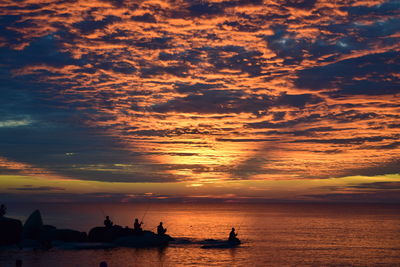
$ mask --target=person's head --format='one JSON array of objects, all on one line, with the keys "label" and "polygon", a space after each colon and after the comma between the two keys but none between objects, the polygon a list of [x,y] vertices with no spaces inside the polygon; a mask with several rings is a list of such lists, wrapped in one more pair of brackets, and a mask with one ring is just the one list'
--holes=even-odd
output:
[{"label": "person's head", "polygon": [[163,225],[163,222],[160,222],[160,225]]},{"label": "person's head", "polygon": [[107,262],[103,261],[101,262],[100,263],[99,267],[107,267],[107,265],[108,267]]},{"label": "person's head", "polygon": [[235,231],[235,229],[236,228],[232,227],[232,231]]},{"label": "person's head", "polygon": [[107,221],[109,218],[109,216],[106,216]]},{"label": "person's head", "polygon": [[16,259],[16,267],[21,267],[22,265],[22,260],[18,259],[17,261]]},{"label": "person's head", "polygon": [[135,218],[135,222],[138,222],[138,218]]}]

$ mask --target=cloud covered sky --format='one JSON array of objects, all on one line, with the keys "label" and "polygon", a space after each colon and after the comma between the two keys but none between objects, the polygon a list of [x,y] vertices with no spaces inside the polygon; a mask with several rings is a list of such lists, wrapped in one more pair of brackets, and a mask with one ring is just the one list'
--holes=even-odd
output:
[{"label": "cloud covered sky", "polygon": [[400,2],[396,0],[349,1],[305,0],[215,0],[204,1],[184,0],[2,0],[0,13],[0,192],[5,199],[48,200],[68,200],[78,196],[83,199],[108,199],[122,201],[149,196],[161,198],[191,198],[377,201],[400,201]]}]

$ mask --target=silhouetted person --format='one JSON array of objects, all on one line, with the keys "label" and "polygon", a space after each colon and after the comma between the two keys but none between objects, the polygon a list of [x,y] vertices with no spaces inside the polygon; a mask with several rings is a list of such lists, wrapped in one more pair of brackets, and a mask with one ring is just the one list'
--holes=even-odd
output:
[{"label": "silhouetted person", "polygon": [[167,229],[163,227],[163,223],[161,221],[160,223],[157,227],[157,234],[160,235],[164,235],[166,233]]},{"label": "silhouetted person", "polygon": [[16,265],[14,266],[18,267],[22,267],[22,260],[18,259],[17,261],[16,259]]},{"label": "silhouetted person", "polygon": [[101,261],[99,267],[108,267],[108,265],[106,261],[102,261],[102,263]]},{"label": "silhouetted person", "polygon": [[140,224],[137,218],[135,218],[134,225],[134,232],[137,233],[141,233],[143,230],[141,226],[143,223],[144,222],[140,222]]},{"label": "silhouetted person", "polygon": [[106,216],[106,219],[104,220],[104,224],[106,228],[111,228],[113,226],[113,222],[109,219],[109,216]]},{"label": "silhouetted person", "polygon": [[237,235],[237,233],[235,233],[235,228],[232,227],[231,232],[230,231],[228,241],[233,242],[233,241],[237,241],[238,240]]},{"label": "silhouetted person", "polygon": [[4,217],[4,216],[6,213],[7,208],[6,207],[4,204],[1,204],[0,209],[0,217]]}]

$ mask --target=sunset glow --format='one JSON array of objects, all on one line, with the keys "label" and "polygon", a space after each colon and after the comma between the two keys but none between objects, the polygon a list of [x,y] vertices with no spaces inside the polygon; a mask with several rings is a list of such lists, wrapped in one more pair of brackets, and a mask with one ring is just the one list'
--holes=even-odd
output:
[{"label": "sunset glow", "polygon": [[26,0],[22,1],[6,0],[1,2],[0,69],[0,195],[7,200],[62,201],[137,201],[150,198],[189,201],[205,199],[228,201],[332,201],[391,202],[400,200],[400,45],[400,5],[398,1],[258,0],[211,0],[207,1],[171,0],[98,0],[88,1]]}]

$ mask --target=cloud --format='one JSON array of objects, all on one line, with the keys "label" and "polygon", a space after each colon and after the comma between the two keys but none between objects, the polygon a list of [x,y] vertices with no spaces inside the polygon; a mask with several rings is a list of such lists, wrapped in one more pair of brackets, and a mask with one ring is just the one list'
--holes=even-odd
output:
[{"label": "cloud", "polygon": [[387,189],[400,190],[400,182],[376,182],[372,183],[368,183],[351,186],[351,188],[366,189],[380,189],[385,190]]},{"label": "cloud", "polygon": [[398,93],[400,87],[399,79],[395,74],[400,67],[397,59],[400,55],[398,52],[384,52],[386,53],[375,54],[363,56],[356,58],[345,60],[323,66],[302,70],[298,72],[298,78],[295,82],[298,87],[316,90],[334,89],[328,93],[331,97],[338,97],[346,95],[388,95]]},{"label": "cloud", "polygon": [[61,191],[65,190],[65,188],[59,187],[44,186],[34,187],[31,185],[27,185],[23,187],[13,188],[9,188],[10,190],[27,191]]},{"label": "cloud", "polygon": [[395,163],[399,150],[397,133],[400,117],[398,109],[399,79],[398,71],[399,7],[397,1],[353,2],[340,1],[333,5],[327,2],[310,0],[266,1],[233,0],[219,1],[148,1],[96,0],[89,5],[84,1],[49,1],[39,4],[6,0],[0,13],[0,155],[4,160],[1,172],[62,176],[84,180],[128,182],[176,182],[186,180],[214,181],[233,179],[302,179],[309,176],[317,179],[352,174],[369,175],[400,172]]}]

